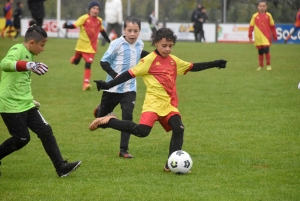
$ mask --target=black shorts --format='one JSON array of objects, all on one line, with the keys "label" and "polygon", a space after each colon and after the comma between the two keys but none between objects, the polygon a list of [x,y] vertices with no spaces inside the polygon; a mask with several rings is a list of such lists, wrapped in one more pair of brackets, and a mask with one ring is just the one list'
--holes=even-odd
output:
[{"label": "black shorts", "polygon": [[112,112],[117,105],[120,104],[122,111],[122,119],[124,120],[128,120],[132,121],[132,115],[135,104],[136,98],[136,92],[115,93],[107,92],[107,91],[103,91],[102,97],[100,105],[100,110],[97,117],[101,117],[107,115],[107,114]]},{"label": "black shorts", "polygon": [[18,138],[29,138],[30,134],[28,128],[35,133],[40,137],[41,137],[46,134],[52,133],[52,130],[50,126],[45,120],[42,116],[38,109],[34,107],[26,111],[18,113],[1,113],[2,118],[11,136]]}]

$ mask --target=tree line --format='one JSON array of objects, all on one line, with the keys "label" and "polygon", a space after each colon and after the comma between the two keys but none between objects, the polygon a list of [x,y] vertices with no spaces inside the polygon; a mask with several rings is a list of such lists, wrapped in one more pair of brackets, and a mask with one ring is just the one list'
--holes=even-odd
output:
[{"label": "tree line", "polygon": [[[207,14],[210,22],[223,22],[223,0],[159,0],[159,21],[162,22],[164,21],[169,22],[177,21],[182,22],[190,22],[191,13],[196,7],[197,3],[200,3],[207,8]],[[237,23],[247,23],[250,21],[251,17],[257,10],[256,6],[259,0],[226,0],[227,4],[226,9],[226,22]],[[268,10],[273,16],[275,23],[294,23],[296,13],[300,5],[300,0],[268,0]],[[122,0],[123,6],[123,17],[128,16],[128,2],[131,2],[130,10],[130,14],[139,17],[142,21],[146,21],[151,12],[154,10],[154,0]],[[91,0],[61,0],[61,19],[76,19],[80,16],[88,12],[87,8]],[[46,13],[46,17],[51,19],[56,18],[56,0],[45,0]],[[31,16],[27,4],[27,0],[23,0],[24,6],[23,10],[25,17],[30,18]],[[104,10],[105,0],[98,0],[102,8],[99,16],[104,18]],[[4,6],[7,0],[0,0],[0,3]],[[15,5],[18,0],[15,0]]]}]

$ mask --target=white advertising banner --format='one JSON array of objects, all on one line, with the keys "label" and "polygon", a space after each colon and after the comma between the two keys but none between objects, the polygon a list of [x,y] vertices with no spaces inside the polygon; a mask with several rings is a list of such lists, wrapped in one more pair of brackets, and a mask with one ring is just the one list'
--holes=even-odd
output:
[{"label": "white advertising banner", "polygon": [[248,34],[249,24],[218,24],[217,30],[218,36],[218,42],[249,42]]}]

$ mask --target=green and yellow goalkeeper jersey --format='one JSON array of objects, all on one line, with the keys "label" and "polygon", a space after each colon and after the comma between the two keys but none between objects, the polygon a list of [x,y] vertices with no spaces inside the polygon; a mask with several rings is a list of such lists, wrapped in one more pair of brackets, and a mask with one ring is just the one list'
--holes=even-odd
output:
[{"label": "green and yellow goalkeeper jersey", "polygon": [[7,54],[3,59],[0,64],[1,73],[0,88],[0,113],[17,113],[22,112],[28,110],[34,106],[33,101],[33,97],[31,91],[31,71],[17,72],[15,66],[17,61],[21,60],[26,61],[33,61],[34,55],[30,52],[27,49],[23,44],[16,44],[10,48]]}]

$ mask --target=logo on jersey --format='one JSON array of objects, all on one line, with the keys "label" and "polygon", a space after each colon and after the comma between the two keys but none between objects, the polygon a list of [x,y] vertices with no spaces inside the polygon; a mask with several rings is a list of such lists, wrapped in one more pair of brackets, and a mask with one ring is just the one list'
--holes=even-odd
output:
[{"label": "logo on jersey", "polygon": [[171,64],[172,66],[176,64],[175,63],[172,59],[170,62],[170,66]]},{"label": "logo on jersey", "polygon": [[159,61],[158,61],[154,64],[157,66],[161,65]]}]

